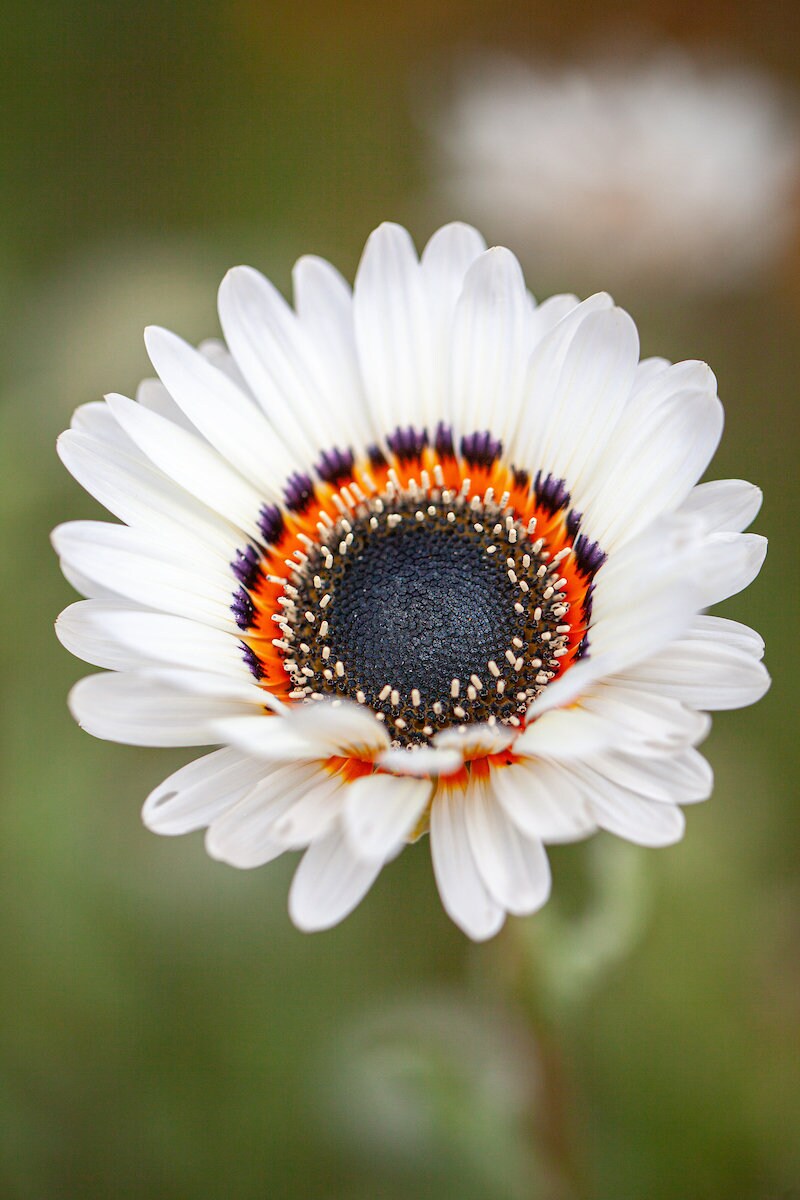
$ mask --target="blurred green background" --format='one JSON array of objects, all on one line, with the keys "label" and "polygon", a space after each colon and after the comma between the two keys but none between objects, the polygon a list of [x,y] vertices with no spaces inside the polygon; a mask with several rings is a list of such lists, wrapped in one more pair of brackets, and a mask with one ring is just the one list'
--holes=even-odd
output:
[{"label": "blurred green background", "polygon": [[[789,1200],[800,1195],[798,1031],[800,980],[797,784],[797,540],[795,411],[800,364],[800,260],[791,254],[757,287],[704,299],[616,294],[636,315],[646,352],[708,359],[718,373],[728,427],[712,473],[754,479],[767,493],[757,528],[773,539],[762,578],[723,609],[765,633],[774,688],[757,708],[719,716],[706,748],[718,776],[713,800],[689,813],[686,841],[664,852],[621,848],[611,840],[554,850],[555,903],[486,946],[472,947],[440,911],[425,841],[400,857],[344,926],[309,938],[290,927],[284,903],[293,862],[241,874],[206,858],[201,837],[157,839],[140,826],[138,808],[150,788],[191,755],[120,747],[87,738],[69,719],[64,696],[86,669],[61,649],[51,630],[56,613],[75,597],[60,575],[46,535],[57,521],[100,513],[59,466],[53,443],[75,407],[110,390],[130,391],[148,370],[140,331],[160,322],[195,340],[216,333],[215,288],[228,265],[249,260],[286,289],[292,260],[307,250],[328,256],[351,278],[367,232],[385,217],[406,222],[420,245],[446,213],[431,210],[418,108],[421,83],[476,46],[565,54],[579,41],[645,27],[688,44],[716,44],[798,83],[797,15],[781,2],[731,6],[651,0],[643,6],[446,2],[259,4],[256,0],[8,3],[4,25],[0,241],[2,566],[3,799],[0,844],[0,1195],[11,1200],[273,1198],[324,1200],[591,1198],[595,1200]],[[524,264],[536,292],[536,263]]]}]

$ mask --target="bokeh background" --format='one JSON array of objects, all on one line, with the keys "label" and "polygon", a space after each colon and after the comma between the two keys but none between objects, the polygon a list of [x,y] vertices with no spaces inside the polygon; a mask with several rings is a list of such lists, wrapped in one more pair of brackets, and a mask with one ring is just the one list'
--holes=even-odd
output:
[{"label": "bokeh background", "polygon": [[[453,65],[487,49],[558,62],[640,37],[727,55],[771,74],[787,93],[800,86],[799,15],[781,0],[744,4],[650,0],[638,5],[407,0],[401,5],[305,3],[7,0],[0,91],[3,100],[0,229],[2,604],[3,778],[0,843],[0,1195],[11,1200],[250,1198],[540,1200],[789,1200],[800,1195],[798,1031],[800,980],[800,889],[798,853],[796,393],[800,376],[800,257],[797,237],[747,285],[703,294],[642,279],[610,284],[638,321],[645,352],[708,359],[717,371],[728,423],[713,475],[752,478],[767,494],[757,529],[772,539],[761,579],[721,610],[765,633],[774,688],[756,708],[719,716],[706,748],[718,776],[713,800],[690,812],[685,842],[662,852],[623,848],[610,838],[553,852],[556,900],[541,916],[511,924],[493,944],[474,948],[444,917],[435,895],[426,842],[399,857],[343,927],[310,938],[292,929],[284,908],[291,861],[243,874],[206,859],[200,835],[171,841],[145,833],[137,813],[145,794],[189,755],[117,747],[82,735],[66,713],[66,690],[86,670],[55,641],[51,623],[73,596],[47,544],[52,524],[100,512],[59,466],[53,443],[75,407],[113,389],[129,393],[148,371],[140,331],[153,321],[195,340],[218,332],[214,292],[227,266],[250,261],[287,289],[292,260],[307,250],[328,256],[351,278],[367,232],[385,217],[407,223],[420,245],[443,218],[472,215],[442,201],[425,111]],[[518,245],[532,289],[586,290],[578,263],[537,278],[537,262]],[[498,212],[490,236],[504,235]]]}]

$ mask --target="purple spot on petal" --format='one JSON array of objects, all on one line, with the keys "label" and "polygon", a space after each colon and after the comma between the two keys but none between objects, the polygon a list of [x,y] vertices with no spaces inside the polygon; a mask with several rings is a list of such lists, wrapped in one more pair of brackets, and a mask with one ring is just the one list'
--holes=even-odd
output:
[{"label": "purple spot on petal", "polygon": [[263,678],[264,672],[262,664],[255,652],[249,646],[244,643],[240,643],[243,654],[244,661],[256,680],[259,681]]},{"label": "purple spot on petal", "polygon": [[566,520],[567,531],[573,540],[577,537],[581,522],[583,517],[582,513],[578,512],[574,509],[571,509],[568,514]]},{"label": "purple spot on petal", "polygon": [[254,623],[255,612],[252,600],[244,588],[239,588],[234,595],[234,600],[230,610],[234,613],[236,623],[240,629],[249,629]]},{"label": "purple spot on petal", "polygon": [[287,507],[296,513],[303,513],[307,508],[314,493],[312,479],[306,474],[294,473],[288,479],[284,487],[284,494]]},{"label": "purple spot on petal", "polygon": [[553,514],[557,513],[569,504],[570,496],[564,480],[554,477],[549,473],[544,477],[541,471],[537,471],[533,486],[538,504]]},{"label": "purple spot on petal", "polygon": [[452,428],[442,422],[439,422],[436,429],[434,444],[436,452],[440,459],[453,459],[455,456],[455,451],[453,437]]},{"label": "purple spot on petal", "polygon": [[331,484],[337,484],[351,475],[354,461],[354,455],[350,449],[342,450],[335,448],[323,453],[315,468],[318,475],[325,481]]},{"label": "purple spot on petal", "polygon": [[490,431],[480,431],[466,436],[461,439],[461,454],[471,466],[481,466],[489,469],[499,457],[502,451],[502,442],[492,437]]},{"label": "purple spot on petal", "polygon": [[418,430],[410,426],[405,429],[399,427],[386,439],[388,445],[399,461],[404,461],[419,458],[423,450],[428,443],[428,430]]},{"label": "purple spot on petal", "polygon": [[573,543],[574,555],[576,564],[580,572],[586,577],[591,577],[596,573],[606,560],[607,556],[598,543],[590,540],[580,533]]},{"label": "purple spot on petal", "polygon": [[274,544],[279,541],[284,531],[284,520],[283,515],[277,506],[264,504],[261,509],[258,520],[259,528],[266,542]]},{"label": "purple spot on petal", "polygon": [[244,550],[236,549],[236,558],[230,565],[239,582],[247,589],[251,589],[259,577],[261,572],[260,557],[259,553],[253,546],[248,544]]},{"label": "purple spot on petal", "polygon": [[382,450],[376,444],[368,448],[368,456],[371,466],[376,469],[387,465],[387,460]]}]

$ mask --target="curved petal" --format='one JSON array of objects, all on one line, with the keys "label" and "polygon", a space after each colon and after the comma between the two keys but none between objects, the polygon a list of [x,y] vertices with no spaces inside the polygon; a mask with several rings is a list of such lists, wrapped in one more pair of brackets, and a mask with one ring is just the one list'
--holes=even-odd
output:
[{"label": "curved petal", "polygon": [[389,738],[384,726],[362,707],[348,702],[322,702],[306,705],[292,706],[282,718],[280,727],[266,727],[272,724],[259,717],[245,716],[218,724],[217,731],[222,740],[228,740],[248,754],[271,759],[292,757],[326,758],[334,756],[349,756],[371,760],[389,747]]},{"label": "curved petal", "polygon": [[406,230],[394,223],[384,223],[369,236],[357,273],[354,288],[354,315],[357,347],[367,398],[378,426],[385,436],[399,427],[433,428],[441,413],[435,402],[432,332],[419,263],[412,239]]},{"label": "curved petal", "polygon": [[51,535],[56,552],[69,567],[106,588],[139,604],[197,620],[234,633],[236,627],[231,610],[234,588],[224,570],[218,565],[212,568],[207,554],[205,564],[195,563],[180,554],[170,542],[153,534],[146,534],[126,526],[87,521],[67,523],[56,528]]},{"label": "curved petal", "polygon": [[529,306],[523,275],[517,259],[508,251],[499,247],[485,251],[469,268],[455,311],[452,328],[451,367],[447,421],[462,434],[487,430],[505,440],[518,421],[529,348],[527,321]]},{"label": "curved petal", "polygon": [[324,377],[311,342],[296,315],[277,290],[263,275],[249,267],[241,266],[228,271],[220,287],[218,299],[219,315],[226,341],[256,400],[298,460],[311,466],[321,450],[337,445],[336,428]]},{"label": "curved petal", "polygon": [[584,783],[588,800],[597,823],[602,828],[636,844],[652,847],[661,847],[673,844],[682,838],[685,828],[685,819],[681,809],[675,805],[646,799],[612,782],[600,773],[585,766],[576,765],[574,769]]},{"label": "curved petal", "polygon": [[280,481],[300,465],[280,438],[280,431],[270,426],[251,398],[245,395],[228,376],[176,335],[160,327],[150,325],[145,332],[145,343],[153,365],[178,406],[217,451],[257,489],[263,490],[265,481],[272,481],[272,496],[278,495]]},{"label": "curved petal", "polygon": [[314,784],[320,773],[316,764],[290,764],[268,769],[261,762],[262,775],[235,805],[228,808],[211,822],[206,837],[206,849],[211,856],[241,869],[249,869],[273,860],[285,851],[286,845],[273,841],[272,834],[276,822],[295,800]]},{"label": "curved petal", "polygon": [[721,532],[709,536],[706,545],[706,569],[702,584],[701,607],[710,606],[738,593],[748,586],[758,574],[766,556],[768,546],[767,539],[759,535],[727,532]]},{"label": "curved petal", "polygon": [[688,639],[675,642],[656,655],[628,669],[618,680],[636,688],[678,700],[696,709],[719,710],[739,708],[755,703],[767,692],[771,681],[765,667],[748,649],[727,645],[723,642]]},{"label": "curved petal", "polygon": [[237,699],[222,699],[214,695],[183,694],[145,672],[118,673],[114,672],[88,676],[78,682],[70,693],[68,703],[73,716],[83,729],[98,738],[139,746],[191,746],[212,744],[221,740],[215,734],[215,723],[224,717],[253,711],[250,703]]},{"label": "curved petal", "polygon": [[171,775],[149,794],[142,809],[142,819],[147,828],[156,833],[171,836],[179,835],[205,827],[230,808],[265,775],[265,768],[262,762],[244,756],[234,749],[226,747],[194,760]]},{"label": "curved petal", "polygon": [[517,765],[499,768],[492,773],[492,784],[499,802],[515,825],[530,838],[538,838],[545,842],[569,842],[582,839],[594,831],[596,827],[583,792],[568,770],[559,765],[539,759],[521,762]]},{"label": "curved petal", "polygon": [[590,539],[598,541],[607,553],[637,534],[658,516],[675,510],[685,499],[707,466],[719,443],[723,426],[723,409],[717,397],[700,390],[686,390],[674,394],[655,408],[641,412],[642,405],[631,406],[633,411],[619,422],[613,436],[614,453],[607,456],[602,465],[595,468],[593,488],[581,495],[582,529]]},{"label": "curved petal", "polygon": [[221,674],[228,674],[237,679],[246,678],[241,644],[227,632],[184,618],[133,607],[124,601],[85,600],[72,605],[61,613],[56,623],[56,633],[62,643],[71,653],[97,666],[117,670],[134,669],[159,662],[193,668],[198,667]]},{"label": "curved petal", "polygon": [[505,918],[503,907],[494,900],[482,880],[470,845],[463,808],[463,790],[450,788],[441,782],[433,798],[430,821],[431,852],[435,876],[443,906],[453,921],[476,942],[492,937],[501,927]]},{"label": "curved petal", "polygon": [[70,429],[62,434],[57,441],[57,451],[66,468],[81,485],[116,517],[133,527],[160,535],[166,533],[179,540],[189,539],[228,555],[244,537],[234,525],[220,517],[153,466],[131,442],[129,450],[76,429]]},{"label": "curved petal", "polygon": [[351,846],[356,854],[367,859],[386,859],[405,842],[428,803],[434,787],[430,780],[388,775],[380,773],[360,777],[347,785],[344,798],[343,825]]},{"label": "curved petal", "polygon": [[410,748],[391,748],[383,752],[376,761],[384,770],[399,775],[403,775],[431,777],[454,774],[463,766],[463,754],[460,748],[440,748],[432,746],[421,746]]},{"label": "curved petal", "polygon": [[335,406],[337,425],[343,428],[343,442],[363,451],[380,441],[380,432],[375,425],[365,397],[356,348],[352,291],[340,273],[326,261],[314,255],[300,257],[293,270],[293,284],[296,309],[299,321],[313,344],[328,386],[329,393]]},{"label": "curved petal", "polygon": [[708,532],[741,532],[751,524],[760,510],[763,497],[761,489],[746,481],[735,479],[726,479],[707,482],[694,487],[682,504],[680,511],[699,517]]},{"label": "curved petal", "polygon": [[511,913],[520,915],[532,912],[541,907],[549,896],[551,881],[548,859],[540,839],[527,837],[510,820],[495,798],[490,779],[473,776],[464,801],[467,832],[476,865],[485,885],[498,904]]},{"label": "curved petal", "polygon": [[337,826],[324,838],[310,846],[297,869],[290,889],[289,910],[292,921],[301,930],[312,931],[330,928],[342,920],[358,905],[377,877],[383,864],[380,859],[371,861],[354,855],[341,828]]}]

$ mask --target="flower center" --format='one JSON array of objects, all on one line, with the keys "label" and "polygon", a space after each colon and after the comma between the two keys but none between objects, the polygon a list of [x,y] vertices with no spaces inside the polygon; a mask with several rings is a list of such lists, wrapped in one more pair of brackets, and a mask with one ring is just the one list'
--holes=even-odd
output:
[{"label": "flower center", "polygon": [[534,477],[502,461],[500,445],[484,434],[463,438],[458,455],[449,437],[437,437],[435,447],[411,429],[391,438],[391,455],[370,452],[369,462],[355,463],[352,455],[331,454],[316,468],[321,481],[299,475],[287,481],[285,506],[265,506],[259,518],[264,547],[246,546],[231,565],[240,584],[231,606],[241,634],[245,661],[262,688],[289,704],[348,699],[369,708],[386,726],[395,747],[426,743],[444,729],[482,723],[520,728],[529,706],[553,678],[586,652],[594,575],[605,557],[597,545],[584,539],[564,481],[541,473]]},{"label": "flower center", "polygon": [[558,670],[570,630],[566,597],[557,564],[568,551],[552,557],[544,542],[493,501],[445,491],[435,498],[394,491],[371,499],[366,512],[354,521],[344,518],[326,534],[325,544],[309,549],[307,559],[296,575],[286,612],[291,640],[285,663],[295,685],[294,698],[348,697],[373,709],[401,746],[425,741],[440,729],[469,722],[519,724],[526,708]]}]

